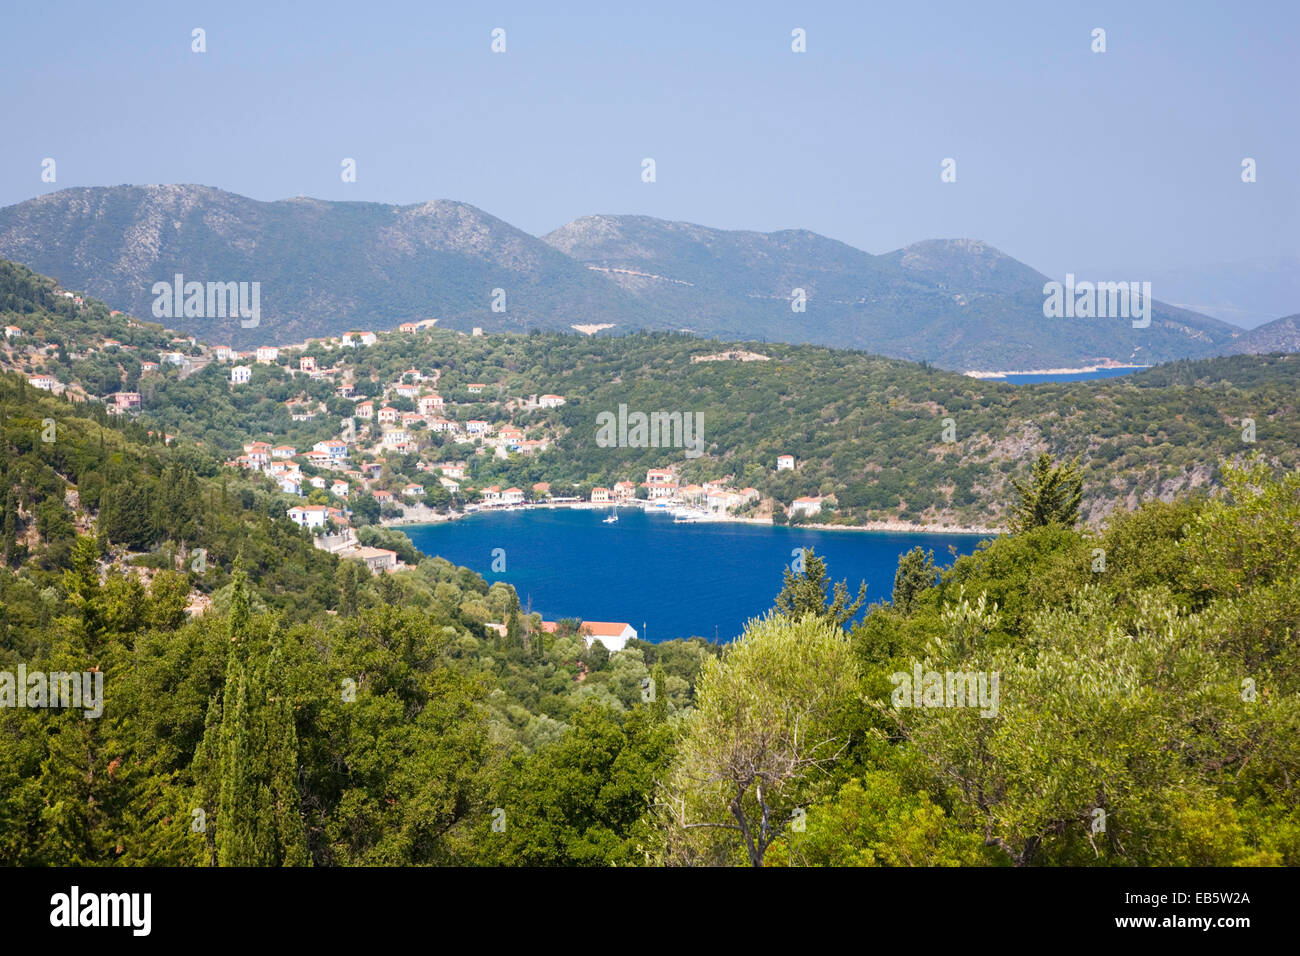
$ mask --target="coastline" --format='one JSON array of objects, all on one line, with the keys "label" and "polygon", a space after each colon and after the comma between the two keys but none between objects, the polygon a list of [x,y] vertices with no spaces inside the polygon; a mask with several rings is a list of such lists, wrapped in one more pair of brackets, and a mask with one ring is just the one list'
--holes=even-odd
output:
[{"label": "coastline", "polygon": [[[759,518],[724,515],[713,515],[687,523],[694,524],[747,524],[789,528],[796,530],[832,531],[986,536],[1006,534],[1005,529],[974,526],[918,524],[893,520],[870,521],[859,525],[808,523],[792,525],[777,525],[768,518]],[[540,503],[509,508],[487,508],[472,513],[456,512],[451,514],[381,519],[380,527],[427,527],[465,519],[478,515],[522,510],[547,509],[606,510],[614,507],[613,503],[572,502],[568,503]],[[657,509],[641,509],[652,513]]]},{"label": "coastline", "polygon": [[968,370],[961,373],[966,376],[979,379],[995,379],[1015,375],[1047,375],[1082,374],[1106,370],[1125,369],[1146,369],[1154,366],[1139,364],[1103,364],[1093,365],[1077,368],[1064,368],[1000,371]]}]

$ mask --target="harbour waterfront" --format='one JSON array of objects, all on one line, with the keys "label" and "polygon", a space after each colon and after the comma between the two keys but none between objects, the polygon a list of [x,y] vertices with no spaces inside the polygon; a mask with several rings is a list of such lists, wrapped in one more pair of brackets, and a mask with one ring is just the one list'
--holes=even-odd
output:
[{"label": "harbour waterfront", "polygon": [[827,561],[830,576],[836,581],[847,578],[854,595],[861,580],[868,582],[867,603],[889,599],[899,555],[918,545],[934,552],[937,565],[951,563],[950,544],[960,555],[972,552],[985,535],[821,530],[741,523],[675,523],[672,516],[623,507],[617,523],[604,523],[610,512],[602,509],[536,509],[478,514],[459,521],[402,527],[417,549],[478,571],[489,582],[502,580],[516,587],[521,603],[551,620],[562,617],[630,623],[642,638],[653,642],[695,635],[726,642],[738,636],[747,620],[770,609],[798,548],[812,548]]}]

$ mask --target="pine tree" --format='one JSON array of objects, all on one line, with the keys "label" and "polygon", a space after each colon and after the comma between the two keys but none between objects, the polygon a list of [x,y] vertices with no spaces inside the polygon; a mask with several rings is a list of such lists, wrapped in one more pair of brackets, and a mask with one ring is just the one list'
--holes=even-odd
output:
[{"label": "pine tree", "polygon": [[776,611],[794,620],[798,620],[807,615],[815,616],[841,627],[855,616],[865,599],[866,583],[862,582],[856,599],[852,604],[848,603],[849,594],[846,581],[835,583],[833,590],[833,599],[826,593],[829,585],[825,562],[810,548],[803,552],[804,569],[798,575],[787,565],[783,577],[783,587],[776,599]]},{"label": "pine tree", "polygon": [[917,546],[900,557],[893,586],[892,599],[893,607],[906,615],[910,613],[917,595],[934,584],[936,577],[936,571],[933,559],[933,551],[926,552]]},{"label": "pine tree", "polygon": [[1077,523],[1082,495],[1083,481],[1077,467],[1077,459],[1067,465],[1057,465],[1051,455],[1045,452],[1040,454],[1033,467],[1030,482],[1025,483],[1013,478],[1012,484],[1020,499],[1013,504],[1009,524],[1012,533],[1022,533],[1033,528],[1056,524],[1070,529]]}]

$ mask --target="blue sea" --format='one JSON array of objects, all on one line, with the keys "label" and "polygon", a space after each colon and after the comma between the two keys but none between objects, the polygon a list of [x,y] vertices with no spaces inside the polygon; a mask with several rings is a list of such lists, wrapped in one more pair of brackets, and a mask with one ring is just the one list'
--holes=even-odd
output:
[{"label": "blue sea", "polygon": [[1049,374],[1014,374],[989,378],[984,380],[1003,382],[1011,384],[1033,384],[1051,382],[1071,382],[1114,377],[1120,376],[1143,370],[1142,368],[1124,367],[1126,368],[1103,368],[1088,372]]},{"label": "blue sea", "polygon": [[[792,562],[795,548],[812,548],[826,559],[832,580],[848,579],[853,596],[862,580],[868,582],[867,603],[889,599],[899,556],[917,545],[934,552],[936,564],[951,563],[950,544],[960,555],[972,552],[982,537],[975,535],[803,530],[795,528],[729,523],[675,524],[671,516],[620,508],[618,523],[603,524],[610,511],[557,508],[479,514],[452,522],[401,528],[420,551],[478,571],[488,581],[504,580],[516,588],[522,604],[552,620],[563,617],[631,623],[640,638],[655,642],[680,637],[700,636],[725,642],[739,636],[747,620],[768,611],[781,588],[784,568]],[[495,548],[504,551],[504,572],[493,569]]]}]

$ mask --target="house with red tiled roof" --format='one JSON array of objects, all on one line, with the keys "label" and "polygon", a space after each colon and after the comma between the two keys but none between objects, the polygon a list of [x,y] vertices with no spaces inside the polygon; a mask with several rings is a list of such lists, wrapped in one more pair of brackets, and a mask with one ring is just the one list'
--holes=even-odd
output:
[{"label": "house with red tiled roof", "polygon": [[794,515],[813,516],[819,514],[822,509],[822,505],[823,499],[819,496],[803,496],[795,499],[790,508],[790,513],[793,517]]}]

